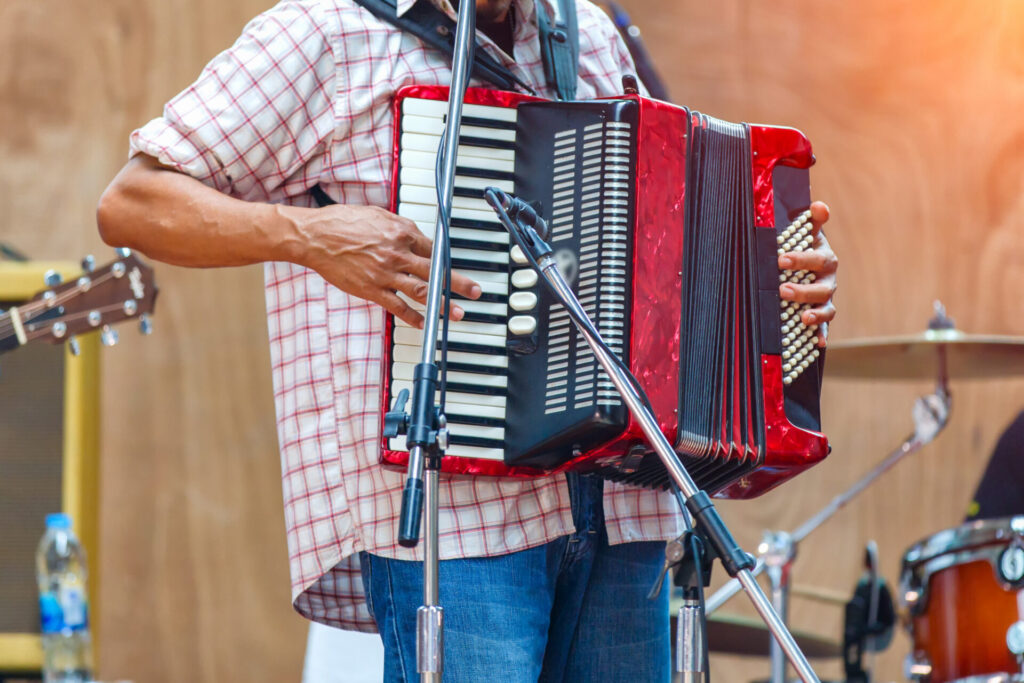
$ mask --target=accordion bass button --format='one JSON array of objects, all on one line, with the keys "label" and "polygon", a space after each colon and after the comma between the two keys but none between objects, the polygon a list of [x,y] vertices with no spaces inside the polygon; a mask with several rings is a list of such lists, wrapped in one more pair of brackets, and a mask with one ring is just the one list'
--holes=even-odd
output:
[{"label": "accordion bass button", "polygon": [[511,277],[511,281],[514,286],[521,289],[524,289],[532,287],[538,283],[538,277],[536,272],[531,269],[521,269],[514,272]]},{"label": "accordion bass button", "polygon": [[527,335],[532,333],[536,330],[537,324],[537,320],[532,316],[518,315],[510,318],[508,322],[508,330],[514,335]]},{"label": "accordion bass button", "polygon": [[509,306],[516,311],[526,311],[534,309],[538,302],[538,298],[536,294],[532,292],[514,292],[509,298]]}]

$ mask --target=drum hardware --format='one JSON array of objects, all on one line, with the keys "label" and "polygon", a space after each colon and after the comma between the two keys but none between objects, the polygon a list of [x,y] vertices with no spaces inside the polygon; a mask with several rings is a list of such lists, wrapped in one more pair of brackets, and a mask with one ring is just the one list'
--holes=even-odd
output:
[{"label": "drum hardware", "polygon": [[926,655],[911,652],[907,654],[904,659],[904,678],[910,681],[925,681],[931,674],[932,670],[932,666],[930,661]]},{"label": "drum hardware", "polygon": [[[869,574],[870,589],[869,598],[869,608],[867,626],[868,633],[864,649],[867,653],[868,661],[866,669],[870,681],[870,674],[873,669],[874,654],[878,650],[874,628],[878,621],[879,612],[881,607],[882,593],[885,588],[884,583],[880,576],[877,543],[873,540],[869,540],[866,549],[866,563]],[[888,602],[887,608],[890,616],[894,619],[891,596],[885,591]],[[890,637],[891,635],[891,624],[890,622]]]},{"label": "drum hardware", "polygon": [[[899,447],[884,458],[879,464],[791,533],[767,532],[759,549],[760,556],[752,573],[756,576],[769,567],[769,554],[773,568],[769,573],[773,596],[777,598],[776,610],[783,614],[787,611],[788,585],[791,567],[796,558],[799,545],[804,539],[901,460],[932,442],[947,424],[951,409],[952,399],[948,385],[949,376],[947,347],[950,340],[960,339],[960,335],[940,302],[935,302],[935,315],[929,322],[927,333],[910,338],[927,346],[930,374],[935,377],[936,385],[933,393],[917,398],[913,407],[914,431]],[[890,365],[882,365],[872,374],[872,350],[876,345],[885,353],[890,353],[890,341],[861,340],[853,342],[831,344],[828,361],[830,377],[835,363],[847,371],[833,374],[843,377],[908,377],[904,374],[891,372]],[[732,579],[707,600],[706,609],[711,614],[739,591],[740,585]],[[784,667],[773,666],[772,682],[779,683],[784,680]],[[907,342],[900,342],[898,354],[902,361]],[[1014,346],[1024,358],[1024,339]]]},{"label": "drum hardware", "polygon": [[849,601],[849,596],[836,590],[814,586],[794,585],[790,587],[790,595],[816,601],[840,606],[844,606]]},{"label": "drum hardware", "polygon": [[1024,673],[1024,621],[1018,620],[1011,625],[1007,630],[1006,635],[1006,640],[1007,648],[1016,656],[1018,664]]},{"label": "drum hardware", "polygon": [[827,370],[829,378],[910,380],[931,378],[938,364],[944,365],[949,379],[969,379],[1004,378],[1015,375],[1024,375],[1024,338],[1011,336],[967,334],[955,328],[952,319],[947,316],[941,302],[935,302],[936,314],[926,331],[911,335],[846,340],[829,343]]},{"label": "drum hardware", "polygon": [[[713,653],[755,657],[764,657],[769,655],[770,643],[774,640],[762,621],[756,618],[720,612],[708,617],[706,631],[709,651]],[[842,644],[836,641],[817,634],[803,631],[792,631],[794,638],[806,656],[812,659],[839,659],[842,655]],[[679,611],[685,604],[684,598],[673,597],[670,608],[671,619],[674,625],[677,620]]]},{"label": "drum hardware", "polygon": [[[789,534],[781,531],[766,531],[757,551],[763,558],[771,589],[771,596],[773,604],[783,620],[788,620],[789,595],[789,580],[792,564],[796,556],[796,548]],[[772,642],[770,646],[771,681],[785,681],[786,662],[776,643]]]},{"label": "drum hardware", "polygon": [[852,597],[844,606],[844,629],[843,650],[844,670],[847,683],[868,683],[872,678],[875,653],[886,649],[891,643],[896,617],[892,596],[878,570],[877,543],[869,541],[866,548],[865,561],[866,574],[858,581]]},{"label": "drum hardware", "polygon": [[997,566],[1000,578],[1006,583],[1018,586],[1024,576],[1024,546],[1023,548],[1020,537],[1013,539],[1015,541],[1000,554]]},{"label": "drum hardware", "polygon": [[1011,578],[1022,575],[1017,563],[1024,540],[1024,516],[1012,518],[981,520],[939,532],[913,546],[904,554],[900,579],[902,599],[908,609],[907,629],[913,639],[913,652],[906,658],[905,669],[909,679],[932,683],[1007,682],[1024,680],[1024,622],[1021,618],[1021,592],[1024,582]]},{"label": "drum hardware", "polygon": [[947,569],[971,562],[986,560],[991,567],[995,578],[1004,591],[1013,591],[1024,588],[1024,567],[1018,564],[1018,559],[1024,559],[1024,515],[1003,520],[981,520],[939,532],[910,548],[904,555],[900,583],[900,595],[911,616],[919,615],[927,606],[927,588],[932,576]]},{"label": "drum hardware", "polygon": [[[1024,675],[999,673],[1001,674],[970,676],[949,681],[946,683],[1024,683]],[[930,673],[931,669],[930,664],[913,664],[913,656],[908,654],[904,664],[904,674],[907,680],[924,683],[931,682]],[[907,671],[917,671],[920,673],[908,674]]]},{"label": "drum hardware", "polygon": [[917,614],[927,607],[927,588],[930,577],[942,571],[969,562],[985,560],[991,565],[995,577],[1003,590],[1015,590],[1020,588],[1020,582],[1012,582],[1005,580],[1000,565],[1000,559],[1005,551],[998,547],[972,549],[968,551],[943,555],[924,563],[912,573],[901,578],[900,587],[901,599],[912,615]]}]

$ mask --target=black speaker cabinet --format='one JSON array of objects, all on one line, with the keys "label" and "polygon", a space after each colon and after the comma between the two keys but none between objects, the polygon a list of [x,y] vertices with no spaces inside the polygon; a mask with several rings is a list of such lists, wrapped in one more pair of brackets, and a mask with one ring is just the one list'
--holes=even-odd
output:
[{"label": "black speaker cabinet", "polygon": [[[30,343],[0,355],[0,681],[6,676],[39,672],[42,659],[39,632],[38,590],[35,575],[35,550],[45,528],[45,514],[58,511],[68,512],[88,555],[90,615],[94,630],[98,599],[96,574],[98,547],[98,386],[99,344],[96,333],[79,337],[80,355],[72,356],[64,344]],[[0,310],[19,305],[44,288],[44,272],[54,269],[67,278],[78,277],[79,267],[72,263],[0,262]]]}]

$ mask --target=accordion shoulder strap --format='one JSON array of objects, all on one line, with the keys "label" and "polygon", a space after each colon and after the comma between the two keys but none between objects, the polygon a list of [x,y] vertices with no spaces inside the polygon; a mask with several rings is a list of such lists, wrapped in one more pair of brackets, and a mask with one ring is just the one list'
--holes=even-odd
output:
[{"label": "accordion shoulder strap", "polygon": [[336,204],[338,203],[330,197],[322,187],[320,184],[316,184],[309,190],[320,208]]},{"label": "accordion shoulder strap", "polygon": [[556,91],[560,100],[575,100],[577,75],[579,44],[575,0],[555,0],[555,4],[559,12],[559,16],[549,18],[543,4],[543,0],[535,0],[539,26],[542,57],[547,81]]},{"label": "accordion shoulder strap", "polygon": [[[452,57],[454,50],[455,22],[441,11],[425,0],[418,1],[399,18],[395,0],[353,0],[359,5],[371,12],[374,16],[418,37],[425,43]],[[504,90],[512,90],[518,86],[532,93],[532,89],[515,76],[511,71],[480,49],[474,49],[472,71],[473,76],[489,82]]]},{"label": "accordion shoulder strap", "polygon": [[[542,0],[536,0],[542,57],[547,81],[556,91],[560,100],[571,100],[575,98],[579,47],[575,0],[554,0],[560,15],[549,19]],[[455,22],[426,0],[419,0],[402,17],[397,16],[396,0],[353,0],[378,18],[420,38],[425,43],[452,57],[454,50]],[[506,90],[511,90],[518,86],[533,94],[534,90],[517,78],[511,71],[481,50],[474,48],[472,71],[474,76]],[[337,203],[317,183],[310,191],[320,208]]]}]

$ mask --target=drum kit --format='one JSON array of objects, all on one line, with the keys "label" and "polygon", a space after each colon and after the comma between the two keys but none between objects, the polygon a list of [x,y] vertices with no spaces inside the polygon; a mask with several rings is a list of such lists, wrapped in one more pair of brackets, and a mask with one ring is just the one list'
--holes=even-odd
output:
[{"label": "drum kit", "polygon": [[[901,620],[913,643],[904,661],[904,678],[925,683],[1024,683],[1024,516],[1010,518],[982,520],[941,531],[911,546],[903,556],[897,599]],[[951,407],[949,380],[1005,377],[1024,374],[1024,337],[970,335],[957,330],[938,301],[927,331],[913,335],[845,341],[829,344],[827,374],[831,378],[909,380],[936,379],[935,392],[918,399],[913,408],[915,432],[855,484],[792,532],[767,531],[759,548],[756,574],[767,573],[774,607],[785,620],[791,593],[846,605],[846,631],[843,645],[812,634],[792,632],[809,658],[844,657],[848,682],[870,680],[871,655],[888,645],[892,630],[880,624],[889,593],[878,577],[873,542],[869,546],[864,607],[867,638],[854,650],[850,641],[852,600],[828,591],[803,589],[790,585],[791,570],[801,541],[903,458],[930,443],[946,425]],[[771,656],[771,683],[786,681],[786,659],[763,625],[713,613],[740,589],[732,580],[707,599],[708,645],[711,652]],[[869,657],[866,669],[860,668],[862,655]]]}]

